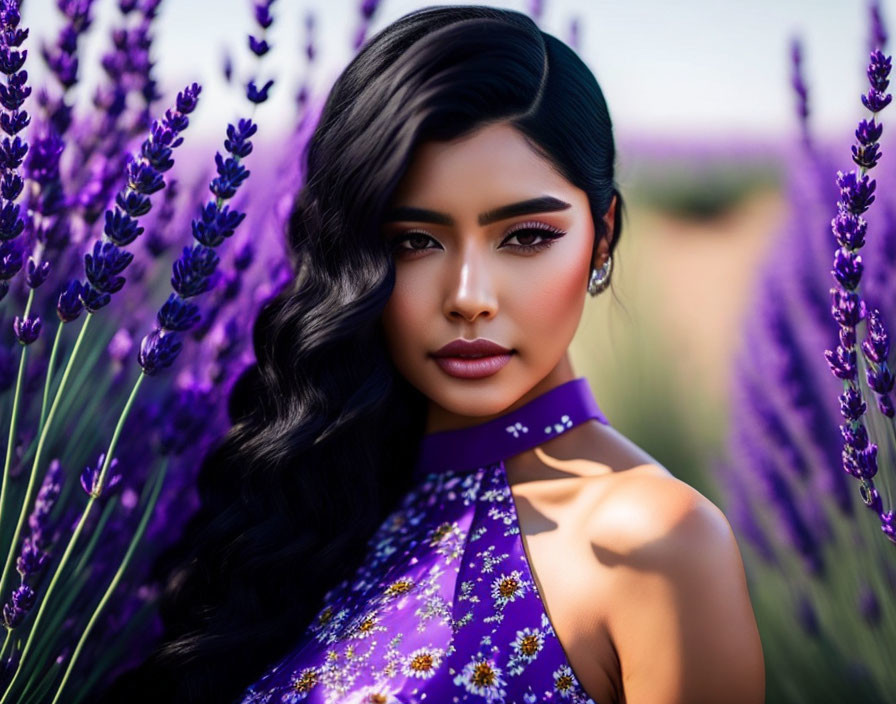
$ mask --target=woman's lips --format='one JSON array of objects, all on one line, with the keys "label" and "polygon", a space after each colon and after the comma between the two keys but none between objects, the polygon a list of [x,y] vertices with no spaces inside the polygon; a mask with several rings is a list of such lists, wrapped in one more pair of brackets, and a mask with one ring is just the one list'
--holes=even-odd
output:
[{"label": "woman's lips", "polygon": [[487,377],[497,372],[508,363],[513,352],[474,358],[468,357],[434,357],[435,361],[444,372],[456,378],[475,379]]}]

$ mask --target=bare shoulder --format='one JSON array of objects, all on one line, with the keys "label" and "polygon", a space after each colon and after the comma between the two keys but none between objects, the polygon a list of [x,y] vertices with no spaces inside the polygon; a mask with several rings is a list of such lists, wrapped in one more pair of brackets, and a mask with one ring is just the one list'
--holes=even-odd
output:
[{"label": "bare shoulder", "polygon": [[726,516],[712,501],[662,468],[646,468],[642,471],[617,473],[599,494],[589,525],[592,550],[610,586],[613,602],[605,620],[620,662],[626,704],[697,704],[724,701],[733,704],[759,704],[765,700],[764,660],[738,545]]}]

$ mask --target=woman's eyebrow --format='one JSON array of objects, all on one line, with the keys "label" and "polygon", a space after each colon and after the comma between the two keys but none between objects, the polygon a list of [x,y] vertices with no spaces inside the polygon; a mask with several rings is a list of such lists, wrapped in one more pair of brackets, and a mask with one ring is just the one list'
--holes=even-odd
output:
[{"label": "woman's eyebrow", "polygon": [[[563,210],[572,206],[568,203],[552,196],[538,197],[506,205],[481,213],[478,217],[478,224],[484,226],[508,218],[524,215]],[[408,206],[400,206],[389,211],[385,217],[384,222],[404,221],[425,222],[441,225],[452,226],[456,223],[450,215],[427,209]]]}]

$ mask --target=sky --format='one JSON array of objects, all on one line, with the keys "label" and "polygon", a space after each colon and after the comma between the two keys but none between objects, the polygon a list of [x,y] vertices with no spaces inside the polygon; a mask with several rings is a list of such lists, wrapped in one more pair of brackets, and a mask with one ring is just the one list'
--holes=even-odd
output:
[{"label": "sky", "polygon": [[[596,76],[605,94],[617,135],[624,137],[717,139],[795,136],[794,100],[789,80],[789,38],[799,34],[803,42],[813,127],[820,136],[848,135],[857,119],[866,115],[858,97],[866,86],[868,20],[864,0],[604,0],[545,0],[541,28],[567,41],[572,17],[580,19],[580,55]],[[221,76],[222,53],[229,46],[239,74],[248,77],[252,64],[245,35],[254,28],[250,0],[163,0],[155,28],[156,78],[168,104],[178,90],[195,80],[204,87],[193,123],[197,129],[223,135],[227,122],[247,113],[247,104],[237,87],[227,87]],[[276,78],[270,101],[259,107],[255,119],[272,130],[293,124],[293,97],[309,66],[304,52],[306,12],[314,12],[317,55],[312,71],[312,86],[320,98],[352,56],[351,37],[359,22],[358,2],[351,0],[276,0],[271,10],[275,20],[268,37],[274,49],[254,68],[260,79]],[[24,0],[23,22],[32,32],[25,46],[33,49],[25,66],[39,83],[46,73],[37,50],[41,38],[53,38],[62,21],[54,0]],[[108,42],[108,28],[119,19],[116,0],[95,0],[93,28],[84,43],[83,80],[88,87],[99,79],[98,58]],[[415,8],[442,3],[405,0],[383,0],[371,26],[370,35]],[[882,0],[883,15],[896,32],[896,0]],[[530,1],[494,1],[485,4],[527,11]],[[90,97],[85,89],[78,98],[83,105]]]}]

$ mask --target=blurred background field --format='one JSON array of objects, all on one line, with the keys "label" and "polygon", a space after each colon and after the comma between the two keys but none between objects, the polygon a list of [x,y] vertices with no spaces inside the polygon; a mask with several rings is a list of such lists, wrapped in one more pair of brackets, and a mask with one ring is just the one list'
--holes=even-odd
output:
[{"label": "blurred background field", "polygon": [[669,138],[662,142],[640,141],[620,144],[620,185],[627,202],[627,213],[610,295],[599,296],[589,303],[572,351],[575,366],[593,381],[595,393],[613,423],[681,478],[718,503],[721,493],[707,466],[708,456],[723,443],[727,420],[731,358],[740,339],[742,316],[751,300],[757,267],[767,252],[788,210],[784,190],[783,144],[756,140],[737,144],[678,141]]}]

